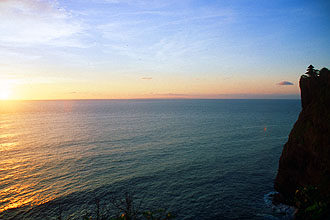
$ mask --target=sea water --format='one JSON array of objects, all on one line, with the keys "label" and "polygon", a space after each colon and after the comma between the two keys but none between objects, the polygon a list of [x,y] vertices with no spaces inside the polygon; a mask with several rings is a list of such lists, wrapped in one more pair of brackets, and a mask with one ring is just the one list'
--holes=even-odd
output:
[{"label": "sea water", "polygon": [[32,101],[0,102],[0,219],[56,219],[59,205],[64,216],[74,215],[79,216],[83,213],[94,209],[95,200],[99,199],[102,204],[107,204],[110,198],[116,197],[123,198],[124,193],[128,193],[146,209],[155,209],[163,208],[175,214],[178,219],[280,219],[265,202],[264,197],[273,191],[273,182],[277,171],[279,158],[290,131],[300,112],[300,100],[87,100],[83,101]]}]

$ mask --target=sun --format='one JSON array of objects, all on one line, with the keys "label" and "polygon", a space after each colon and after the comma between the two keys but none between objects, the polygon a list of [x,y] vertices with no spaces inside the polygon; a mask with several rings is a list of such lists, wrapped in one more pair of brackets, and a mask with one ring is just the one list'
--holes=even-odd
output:
[{"label": "sun", "polygon": [[10,97],[10,92],[9,88],[3,87],[5,88],[0,88],[0,100],[8,100]]}]

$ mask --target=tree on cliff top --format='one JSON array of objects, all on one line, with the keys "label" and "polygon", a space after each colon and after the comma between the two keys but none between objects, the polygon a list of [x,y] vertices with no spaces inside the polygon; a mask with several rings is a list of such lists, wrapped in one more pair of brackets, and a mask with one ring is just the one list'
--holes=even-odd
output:
[{"label": "tree on cliff top", "polygon": [[313,65],[311,65],[307,68],[307,72],[306,73],[304,73],[311,77],[313,77],[317,76],[317,70],[315,70]]}]

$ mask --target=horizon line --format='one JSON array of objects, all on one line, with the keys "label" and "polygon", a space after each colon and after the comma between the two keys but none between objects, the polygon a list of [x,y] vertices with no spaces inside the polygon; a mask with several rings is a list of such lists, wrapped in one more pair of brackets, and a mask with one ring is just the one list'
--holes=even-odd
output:
[{"label": "horizon line", "polygon": [[115,100],[121,101],[130,100],[301,100],[301,97],[297,98],[109,98],[103,99],[99,98],[91,99],[16,99],[0,100],[0,102],[22,101],[100,101]]}]

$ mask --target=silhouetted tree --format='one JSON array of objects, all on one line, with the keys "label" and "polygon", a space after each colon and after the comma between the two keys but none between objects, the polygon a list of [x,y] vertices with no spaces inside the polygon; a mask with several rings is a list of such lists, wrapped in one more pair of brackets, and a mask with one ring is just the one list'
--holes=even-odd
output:
[{"label": "silhouetted tree", "polygon": [[307,70],[306,74],[311,77],[316,77],[317,75],[317,70],[315,70],[313,65],[310,65],[307,69]]}]

